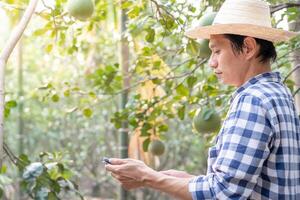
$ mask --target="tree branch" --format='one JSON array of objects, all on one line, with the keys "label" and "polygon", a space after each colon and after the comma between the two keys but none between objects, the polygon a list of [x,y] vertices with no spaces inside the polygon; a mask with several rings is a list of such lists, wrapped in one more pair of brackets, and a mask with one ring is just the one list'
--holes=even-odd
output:
[{"label": "tree branch", "polygon": [[38,0],[31,0],[21,20],[14,30],[13,31],[9,38],[0,55],[0,167],[2,166],[3,148],[4,125],[4,106],[5,98],[4,93],[5,89],[4,85],[5,73],[5,67],[8,59],[11,54],[17,43],[20,39],[32,16],[34,12],[37,5]]},{"label": "tree branch", "polygon": [[292,69],[286,76],[283,81],[283,83],[285,83],[290,75],[294,72],[298,70],[299,68],[300,70],[300,64],[298,65],[296,65],[295,68]]},{"label": "tree branch", "polygon": [[31,0],[29,5],[25,11],[24,15],[19,23],[15,29],[14,29],[12,34],[11,35],[11,36],[7,42],[4,49],[3,50],[0,55],[0,60],[2,60],[6,63],[9,57],[17,43],[21,37],[23,33],[31,18],[31,17],[35,10],[38,0]]},{"label": "tree branch", "polygon": [[293,97],[295,97],[296,96],[299,91],[300,93],[300,88],[299,88],[293,93]]},{"label": "tree branch", "polygon": [[270,6],[270,13],[272,14],[276,12],[285,8],[294,7],[300,7],[300,3],[282,3],[284,4],[273,5],[275,6]]}]

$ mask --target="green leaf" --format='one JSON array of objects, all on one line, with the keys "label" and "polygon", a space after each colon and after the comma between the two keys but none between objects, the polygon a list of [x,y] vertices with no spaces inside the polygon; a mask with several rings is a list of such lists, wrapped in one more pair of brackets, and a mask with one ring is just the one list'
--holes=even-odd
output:
[{"label": "green leaf", "polygon": [[89,91],[89,96],[94,99],[97,97],[96,94],[96,93],[91,91],[90,93]]},{"label": "green leaf", "polygon": [[5,174],[7,170],[7,166],[6,165],[2,165],[0,172],[0,174]]},{"label": "green leaf", "polygon": [[69,97],[70,95],[70,90],[68,89],[64,91],[64,95],[65,97]]},{"label": "green leaf", "polygon": [[138,121],[134,116],[130,118],[129,119],[129,124],[135,128],[138,127]]},{"label": "green leaf", "polygon": [[152,82],[157,85],[160,85],[161,83],[161,79],[157,78],[153,78],[155,79],[152,79]]},{"label": "green leaf", "polygon": [[160,125],[158,128],[159,132],[167,132],[168,130],[168,125],[164,124]]},{"label": "green leaf", "polygon": [[215,103],[217,107],[218,106],[221,106],[223,102],[223,99],[219,98],[217,98]]},{"label": "green leaf", "polygon": [[191,88],[189,89],[193,88],[193,87],[197,81],[197,77],[193,76],[189,76],[187,79],[188,88]]},{"label": "green leaf", "polygon": [[29,160],[27,155],[23,154],[22,153],[19,157],[18,161],[17,159],[17,164],[18,168],[22,171],[23,170],[25,166],[30,164],[30,160]]},{"label": "green leaf", "polygon": [[122,1],[121,7],[122,9],[126,9],[132,6],[133,4],[133,2],[129,1]]},{"label": "green leaf", "polygon": [[194,6],[190,5],[188,6],[188,10],[194,13],[196,10],[196,8]]},{"label": "green leaf", "polygon": [[62,179],[58,181],[59,185],[61,188],[65,188],[66,190],[70,190],[74,191],[75,190],[75,186],[71,181]]},{"label": "green leaf", "polygon": [[117,129],[121,128],[122,122],[121,124],[121,120],[117,119],[119,118],[114,117],[113,118],[112,117],[110,121],[114,124],[114,125],[116,129]]},{"label": "green leaf", "polygon": [[47,84],[38,88],[38,89],[43,90],[53,88],[52,84],[51,83],[47,83]]},{"label": "green leaf", "polygon": [[55,181],[55,180],[61,176],[59,172],[58,173],[58,169],[59,168],[55,167],[50,170],[48,170],[48,173],[51,179]]},{"label": "green leaf", "polygon": [[145,36],[145,40],[150,43],[152,43],[154,41],[155,37],[155,33],[154,29],[151,28],[147,30],[147,35]]},{"label": "green leaf", "polygon": [[88,31],[92,31],[94,27],[94,23],[92,21],[88,26]]},{"label": "green leaf", "polygon": [[7,118],[9,117],[10,113],[10,109],[9,109],[5,107],[4,110],[4,117]]},{"label": "green leaf", "polygon": [[198,43],[194,40],[189,40],[189,41],[186,48],[187,53],[193,56],[197,56],[199,54],[200,44]]},{"label": "green leaf", "polygon": [[78,87],[74,87],[73,86],[72,91],[77,92],[81,91],[80,90],[80,88]]},{"label": "green leaf", "polygon": [[49,189],[44,187],[41,188],[41,189],[37,191],[36,196],[36,198],[34,199],[39,200],[47,200],[48,198]]},{"label": "green leaf", "polygon": [[48,192],[48,200],[58,200],[59,199],[54,192],[50,192],[49,194]]},{"label": "green leaf", "polygon": [[142,128],[141,131],[141,136],[149,136],[150,134],[149,132],[148,134],[148,129],[149,131],[152,127],[152,125],[146,122],[147,123],[144,123]]},{"label": "green leaf", "polygon": [[159,69],[161,66],[161,60],[157,60],[153,62],[153,65],[155,69]]},{"label": "green leaf", "polygon": [[[163,18],[159,19],[160,24],[166,29],[168,30],[177,27],[175,26],[176,24],[173,18],[173,17],[167,14],[165,14],[161,16]],[[164,33],[168,34],[167,32]],[[169,30],[168,32],[170,32]]]},{"label": "green leaf", "polygon": [[42,159],[46,156],[48,157],[50,153],[46,152],[40,152],[39,154],[39,158]]},{"label": "green leaf", "polygon": [[48,54],[49,53],[52,51],[53,47],[53,45],[52,44],[48,44],[45,48],[45,50]]},{"label": "green leaf", "polygon": [[40,29],[36,30],[33,34],[35,36],[39,36],[44,34],[49,30],[47,29]]},{"label": "green leaf", "polygon": [[185,105],[184,105],[178,109],[178,116],[180,120],[183,120],[185,115]]},{"label": "green leaf", "polygon": [[32,163],[26,167],[22,176],[22,178],[29,182],[32,182],[34,180],[43,173],[43,164],[39,162],[35,162],[33,163]]},{"label": "green leaf", "polygon": [[7,185],[12,183],[12,179],[7,176],[8,175],[0,174],[0,186],[2,186]]},{"label": "green leaf", "polygon": [[55,95],[52,95],[51,99],[53,102],[57,102],[61,99],[60,98],[57,94],[53,94]]},{"label": "green leaf", "polygon": [[90,108],[84,108],[86,109],[82,109],[84,110],[82,111],[84,116],[88,118],[90,118],[92,116],[93,112]]},{"label": "green leaf", "polygon": [[186,88],[182,83],[176,87],[176,91],[178,95],[183,96],[188,96],[189,95],[189,91],[188,88]]},{"label": "green leaf", "polygon": [[127,14],[129,18],[133,19],[134,18],[138,17],[140,12],[140,8],[138,6],[134,6],[131,10],[129,10]]},{"label": "green leaf", "polygon": [[9,100],[11,101],[7,101],[5,104],[6,107],[9,108],[13,108],[17,106],[17,102],[14,100]]},{"label": "green leaf", "polygon": [[285,81],[285,85],[293,92],[295,84],[295,82],[293,80],[289,79],[288,79]]},{"label": "green leaf", "polygon": [[143,146],[143,150],[144,152],[148,152],[148,148],[150,143],[150,137],[148,137],[145,141],[144,139]]},{"label": "green leaf", "polygon": [[[59,182],[61,178],[57,178],[59,179],[57,180],[53,182],[52,182],[51,186],[52,190],[53,191],[57,194],[59,194],[61,190],[61,186],[60,186]],[[57,199],[59,199],[58,197]]]},{"label": "green leaf", "polygon": [[66,169],[64,169],[62,173],[62,177],[65,179],[70,179],[73,175],[73,174],[70,170]]},{"label": "green leaf", "polygon": [[203,91],[204,91],[208,93],[209,93],[216,90],[216,88],[208,84],[203,85],[203,89],[202,87]]}]

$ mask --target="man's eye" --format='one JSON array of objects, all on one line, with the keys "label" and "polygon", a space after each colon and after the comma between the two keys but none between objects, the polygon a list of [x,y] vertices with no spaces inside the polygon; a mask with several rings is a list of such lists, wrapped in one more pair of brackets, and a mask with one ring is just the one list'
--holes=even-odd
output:
[{"label": "man's eye", "polygon": [[212,53],[217,54],[221,53],[220,52],[220,50],[216,50]]}]

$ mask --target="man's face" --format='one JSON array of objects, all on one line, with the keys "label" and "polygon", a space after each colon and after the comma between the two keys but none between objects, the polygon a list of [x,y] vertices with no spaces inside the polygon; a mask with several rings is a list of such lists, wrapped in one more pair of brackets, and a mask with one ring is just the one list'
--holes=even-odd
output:
[{"label": "man's face", "polygon": [[223,35],[212,35],[210,38],[209,46],[212,52],[210,57],[209,64],[213,69],[217,77],[221,81],[225,84],[238,87],[242,85],[245,81],[247,71],[248,67],[245,57],[243,53],[234,53],[231,44],[230,40]]}]

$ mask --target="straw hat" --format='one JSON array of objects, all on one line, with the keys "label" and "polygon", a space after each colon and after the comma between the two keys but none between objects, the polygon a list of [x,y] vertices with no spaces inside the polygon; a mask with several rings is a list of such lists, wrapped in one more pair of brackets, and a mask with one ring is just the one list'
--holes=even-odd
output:
[{"label": "straw hat", "polygon": [[259,0],[226,0],[221,7],[214,20],[212,25],[208,26],[202,26],[194,28],[189,30],[185,33],[188,37],[196,39],[200,38],[205,39],[209,39],[210,35],[219,34],[233,34],[240,35],[249,36],[275,42],[285,41],[297,35],[299,33],[272,28],[271,23],[270,10],[269,6],[266,2]]}]

